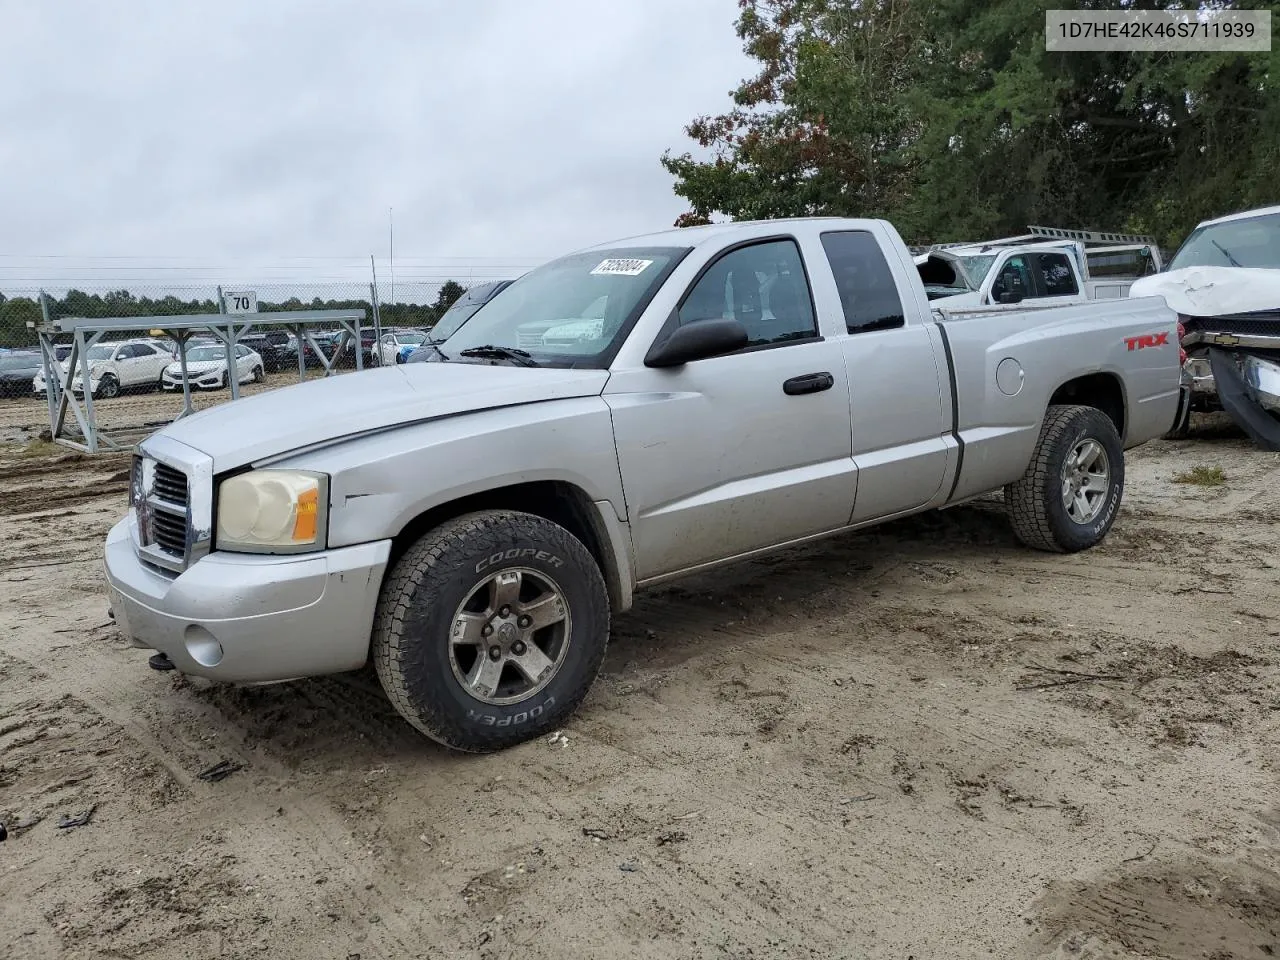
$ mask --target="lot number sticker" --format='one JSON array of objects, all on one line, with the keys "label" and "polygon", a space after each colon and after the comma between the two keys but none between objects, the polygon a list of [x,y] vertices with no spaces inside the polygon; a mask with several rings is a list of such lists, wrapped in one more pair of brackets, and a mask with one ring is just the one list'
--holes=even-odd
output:
[{"label": "lot number sticker", "polygon": [[637,276],[653,263],[653,260],[637,259],[606,259],[591,271],[591,275],[604,275]]}]

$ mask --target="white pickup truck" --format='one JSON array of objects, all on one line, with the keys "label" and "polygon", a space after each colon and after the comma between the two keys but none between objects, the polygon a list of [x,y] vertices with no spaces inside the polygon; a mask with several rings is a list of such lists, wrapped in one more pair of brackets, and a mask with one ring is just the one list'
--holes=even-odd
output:
[{"label": "white pickup truck", "polygon": [[602,663],[613,614],[629,609],[635,590],[732,561],[1003,490],[1014,535],[1036,549],[1073,552],[1098,544],[1116,519],[1124,484],[1124,450],[1167,432],[1180,404],[1176,315],[1160,299],[1107,301],[1022,314],[1010,309],[953,323],[931,307],[908,249],[887,221],[824,218],[704,226],[617,241],[559,258],[527,273],[488,302],[422,362],[380,368],[261,393],[180,419],[142,442],[134,461],[130,510],[106,538],[105,565],[114,617],[135,645],[160,652],[161,664],[216,680],[255,683],[360,669],[371,658],[393,704],[416,729],[452,747],[473,752],[501,748],[555,729],[580,704]]},{"label": "white pickup truck", "polygon": [[1158,272],[1162,262],[1153,238],[1032,226],[1030,234],[981,243],[937,245],[914,258],[929,297],[935,306],[956,309],[1018,303],[1046,307],[1125,297],[1136,279]]}]

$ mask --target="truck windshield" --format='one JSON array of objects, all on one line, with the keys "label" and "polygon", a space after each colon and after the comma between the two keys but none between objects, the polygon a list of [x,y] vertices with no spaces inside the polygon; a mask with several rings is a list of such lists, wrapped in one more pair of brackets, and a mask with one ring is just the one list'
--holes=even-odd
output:
[{"label": "truck windshield", "polygon": [[677,262],[690,248],[647,248],[631,247],[578,253],[554,260],[522,276],[444,341],[440,347],[451,360],[457,360],[463,351],[483,347],[496,347],[526,351],[538,365],[563,366],[605,366],[621,341]]},{"label": "truck windshield", "polygon": [[504,282],[500,281],[492,283],[483,283],[470,288],[447,309],[430,331],[430,335],[433,340],[441,341],[453,335],[462,325],[494,296]]},{"label": "truck windshield", "polygon": [[1218,266],[1280,269],[1280,213],[1266,215],[1204,226],[1193,231],[1167,266],[1170,271],[1195,266]]},{"label": "truck windshield", "polygon": [[976,288],[981,285],[996,258],[994,254],[960,256],[959,258],[965,273]]}]

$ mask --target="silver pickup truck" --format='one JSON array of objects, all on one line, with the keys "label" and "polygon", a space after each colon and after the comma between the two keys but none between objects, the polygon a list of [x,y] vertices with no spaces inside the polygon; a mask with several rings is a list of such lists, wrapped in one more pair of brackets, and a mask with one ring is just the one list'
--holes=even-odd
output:
[{"label": "silver pickup truck", "polygon": [[114,617],[136,646],[161,651],[183,673],[244,684],[356,670],[371,660],[392,703],[416,729],[453,748],[477,752],[508,746],[556,728],[582,701],[603,660],[612,614],[629,609],[635,590],[713,566],[1004,489],[1014,534],[1031,547],[1060,552],[1090,548],[1106,536],[1122,500],[1125,450],[1167,432],[1180,404],[1176,314],[1158,298],[1118,300],[1023,313],[1009,307],[956,319],[932,310],[911,256],[895,229],[885,221],[819,218],[705,226],[622,240],[565,256],[523,275],[433,350],[433,361],[353,373],[248,397],[181,419],[141,442],[133,467],[131,509],[106,538],[105,565]]}]

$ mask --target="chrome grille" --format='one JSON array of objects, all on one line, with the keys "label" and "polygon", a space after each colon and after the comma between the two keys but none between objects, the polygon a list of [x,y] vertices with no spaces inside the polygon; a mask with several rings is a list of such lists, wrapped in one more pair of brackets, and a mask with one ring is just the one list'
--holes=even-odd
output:
[{"label": "chrome grille", "polygon": [[188,502],[188,492],[187,477],[182,472],[162,463],[156,463],[153,485],[153,492],[155,496],[185,510]]},{"label": "chrome grille", "polygon": [[132,500],[143,559],[166,568],[181,568],[187,561],[189,517],[189,486],[186,472],[143,455],[134,459]]},{"label": "chrome grille", "polygon": [[176,558],[184,558],[186,551],[186,514],[176,515],[161,507],[153,505],[150,514],[152,538],[158,547]]},{"label": "chrome grille", "polygon": [[134,462],[131,495],[135,552],[141,561],[166,576],[177,576],[210,552],[212,523],[213,460],[200,451],[156,433],[141,444]]}]

